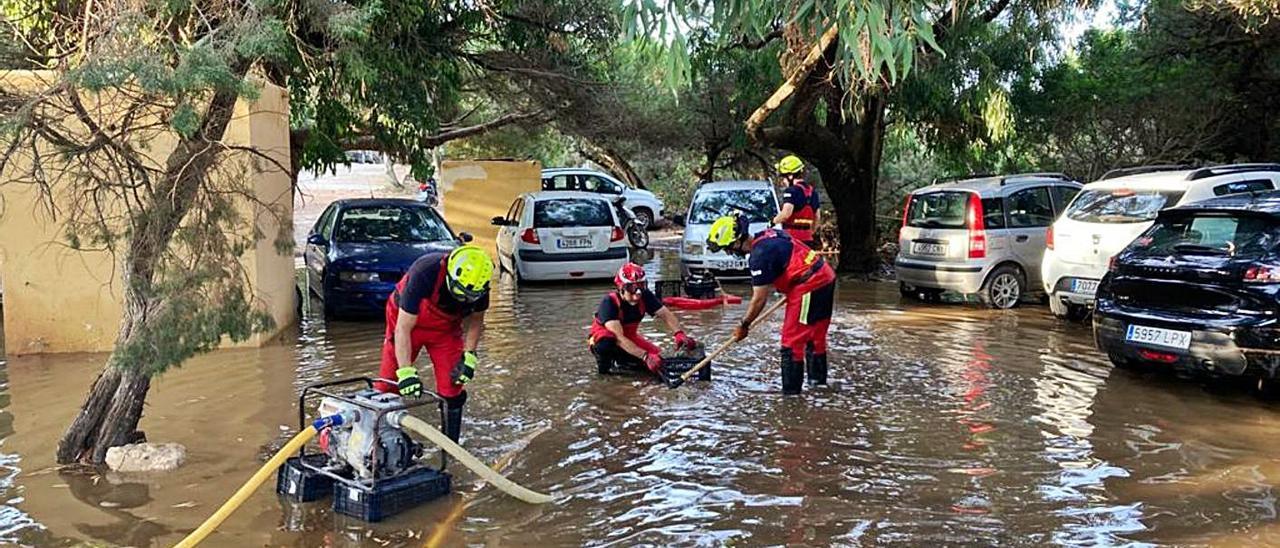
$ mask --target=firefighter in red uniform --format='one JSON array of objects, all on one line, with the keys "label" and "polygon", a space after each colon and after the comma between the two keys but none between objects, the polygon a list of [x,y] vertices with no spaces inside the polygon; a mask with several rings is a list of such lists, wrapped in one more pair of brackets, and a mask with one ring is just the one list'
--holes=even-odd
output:
[{"label": "firefighter in red uniform", "polygon": [[707,239],[708,248],[714,252],[721,250],[739,256],[748,255],[753,287],[752,297],[746,314],[734,334],[736,340],[746,338],[751,324],[761,312],[768,297],[770,284],[787,298],[786,310],[781,336],[781,359],[782,389],[784,394],[798,394],[804,381],[806,366],[810,385],[825,385],[827,381],[826,337],[832,315],[835,284],[835,271],[812,249],[781,231],[768,229],[752,237],[748,233],[748,221],[740,214],[722,216],[714,222]]},{"label": "firefighter in red uniform", "polygon": [[421,397],[422,383],[414,365],[420,350],[425,348],[431,360],[436,391],[446,402],[446,434],[457,443],[460,436],[464,404],[467,399],[465,384],[474,378],[477,361],[476,350],[484,328],[484,316],[489,304],[489,287],[494,265],[485,252],[473,245],[463,245],[448,253],[431,253],[418,258],[397,284],[386,305],[386,329],[379,376],[383,381],[376,383],[377,389],[384,392],[397,392],[406,397]]},{"label": "firefighter in red uniform", "polygon": [[804,177],[804,164],[797,156],[790,155],[783,158],[776,166],[783,182],[787,184],[783,194],[783,202],[780,212],[773,218],[773,224],[781,225],[792,238],[801,242],[812,249],[816,247],[815,231],[819,221],[819,209],[821,202],[816,189],[807,183]]},{"label": "firefighter in red uniform", "polygon": [[627,263],[621,267],[615,278],[616,291],[604,297],[595,314],[590,331],[589,346],[597,361],[598,373],[609,374],[615,366],[642,367],[657,375],[662,376],[662,361],[660,348],[638,333],[639,324],[645,315],[659,318],[673,331],[677,349],[694,349],[698,343],[685,334],[678,319],[648,288],[644,268],[633,263]]}]

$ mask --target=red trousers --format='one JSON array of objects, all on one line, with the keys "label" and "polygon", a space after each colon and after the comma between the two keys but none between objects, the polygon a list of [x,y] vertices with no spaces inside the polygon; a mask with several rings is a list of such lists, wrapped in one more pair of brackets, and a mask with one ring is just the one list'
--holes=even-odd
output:
[{"label": "red trousers", "polygon": [[827,334],[832,316],[835,284],[834,280],[815,288],[802,286],[792,290],[786,294],[787,299],[781,336],[781,347],[790,349],[794,357],[804,357],[807,345],[812,344],[814,354],[825,354]]},{"label": "red trousers", "polygon": [[[459,396],[464,390],[464,386],[454,384],[451,378],[452,370],[463,356],[464,340],[460,321],[445,323],[439,318],[426,319],[431,323],[431,328],[423,326],[425,314],[419,317],[419,323],[411,332],[411,360],[416,361],[421,350],[425,348],[432,363],[435,381],[435,390],[441,397],[450,398]],[[386,315],[386,335],[382,351],[379,377],[396,381],[397,360],[395,354],[394,335],[400,307],[389,300]],[[383,392],[396,392],[396,386],[385,383],[376,383],[377,389]]]}]

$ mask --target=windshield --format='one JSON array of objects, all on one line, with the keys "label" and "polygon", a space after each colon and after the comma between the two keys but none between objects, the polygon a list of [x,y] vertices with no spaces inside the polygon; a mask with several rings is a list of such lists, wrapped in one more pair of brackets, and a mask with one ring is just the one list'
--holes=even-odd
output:
[{"label": "windshield", "polygon": [[948,191],[914,195],[911,200],[907,216],[907,226],[923,228],[966,228],[965,218],[966,208],[971,193]]},{"label": "windshield", "polygon": [[771,188],[720,190],[697,193],[688,220],[689,224],[710,224],[721,216],[729,214],[736,210],[745,213],[749,223],[769,223],[777,213],[777,206]]},{"label": "windshield", "polygon": [[1214,255],[1251,257],[1266,253],[1280,241],[1280,228],[1273,219],[1251,216],[1236,216],[1219,213],[1203,213],[1196,215],[1177,216],[1159,221],[1147,233],[1135,240],[1133,246],[1141,255]]},{"label": "windshield", "polygon": [[535,202],[534,217],[534,227],[545,228],[613,226],[613,220],[609,210],[609,204],[601,200],[575,199],[550,199]]},{"label": "windshield", "polygon": [[1129,189],[1102,189],[1090,190],[1086,189],[1072,202],[1066,213],[1067,217],[1072,220],[1093,223],[1131,223],[1146,222],[1155,219],[1161,209],[1176,204],[1183,195],[1182,191],[1133,190]]},{"label": "windshield", "polygon": [[345,210],[336,230],[336,240],[344,242],[420,242],[443,241],[454,239],[445,223],[433,209],[421,207],[367,206],[350,208]]}]

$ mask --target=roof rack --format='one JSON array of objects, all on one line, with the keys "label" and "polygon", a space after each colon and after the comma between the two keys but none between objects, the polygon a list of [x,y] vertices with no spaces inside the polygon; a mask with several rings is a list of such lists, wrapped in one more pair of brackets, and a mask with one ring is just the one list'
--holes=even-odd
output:
[{"label": "roof rack", "polygon": [[1244,163],[1240,164],[1231,164],[1203,167],[1191,172],[1185,180],[1192,181],[1209,177],[1216,176],[1239,173],[1252,172],[1280,172],[1280,164],[1272,163]]},{"label": "roof rack", "polygon": [[1113,169],[1106,172],[1098,179],[1100,181],[1125,176],[1159,172],[1183,170],[1193,169],[1193,166],[1184,164],[1163,164],[1157,165],[1139,166]]},{"label": "roof rack", "polygon": [[941,177],[937,177],[932,180],[930,184],[933,185],[970,180],[995,177],[995,174],[987,173],[980,173],[978,174],[957,175]]},{"label": "roof rack", "polygon": [[1073,180],[1066,174],[1058,172],[1032,172],[1028,173],[1021,173],[1008,175],[1001,177],[1000,182],[1001,186],[1005,185],[1010,179],[1025,178],[1048,178],[1069,181]]}]

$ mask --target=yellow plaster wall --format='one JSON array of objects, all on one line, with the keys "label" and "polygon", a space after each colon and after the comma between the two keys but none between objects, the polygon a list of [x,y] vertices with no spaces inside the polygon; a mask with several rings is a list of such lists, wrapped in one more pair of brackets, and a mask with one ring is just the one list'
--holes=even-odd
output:
[{"label": "yellow plaster wall", "polygon": [[496,238],[499,228],[491,224],[492,217],[505,215],[516,197],[523,193],[541,190],[541,164],[535,161],[508,161],[486,160],[482,161],[446,161],[442,163],[439,181],[442,198],[442,210],[446,219],[456,232],[470,232],[475,238],[473,243],[486,251],[496,260]]},{"label": "yellow plaster wall", "polygon": [[[14,180],[14,175],[30,167],[19,165],[0,175],[0,277],[4,282],[4,332],[6,353],[13,355],[48,353],[109,351],[113,347],[121,313],[120,280],[114,258],[106,252],[73,250],[65,246],[58,219],[40,199],[35,188]],[[241,208],[258,220],[258,233],[268,235],[241,259],[249,275],[255,296],[275,320],[277,331],[257,336],[244,344],[253,346],[266,343],[296,322],[292,253],[277,253],[273,236],[276,231],[274,218],[246,200]],[[239,102],[225,139],[230,143],[254,146],[287,166],[289,159],[287,95],[283,89],[267,85],[256,103]],[[272,204],[290,220],[293,210],[289,175],[268,161],[246,162],[258,200]],[[33,89],[49,77],[48,73],[11,71],[0,76],[0,86],[21,89]],[[146,137],[152,158],[163,158],[175,140],[164,134]]]}]

